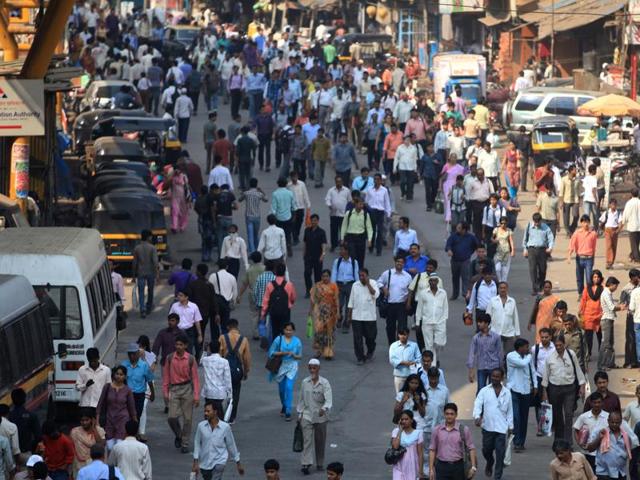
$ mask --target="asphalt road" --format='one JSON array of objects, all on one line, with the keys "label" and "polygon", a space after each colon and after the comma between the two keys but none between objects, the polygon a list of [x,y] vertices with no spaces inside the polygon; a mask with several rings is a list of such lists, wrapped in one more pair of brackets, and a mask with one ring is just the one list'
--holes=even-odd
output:
[{"label": "asphalt road", "polygon": [[[334,405],[328,430],[326,462],[337,461],[344,462],[348,479],[382,479],[391,477],[391,468],[384,463],[383,456],[389,444],[394,396],[392,369],[388,362],[388,350],[383,320],[379,320],[376,358],[363,366],[356,366],[351,335],[337,334],[336,356],[334,362],[323,362],[321,372],[333,385]],[[279,415],[278,385],[267,382],[264,353],[252,342],[253,364],[248,380],[243,384],[238,417],[233,429],[246,471],[245,478],[256,479],[263,478],[262,465],[267,458],[277,458],[281,464],[281,479],[301,477],[299,454],[292,452],[294,422],[286,424]],[[469,343],[475,329],[464,326],[461,320],[464,304],[460,300],[450,303],[447,337],[448,341],[442,356],[442,364],[453,401],[459,405],[459,418],[471,427],[471,415],[476,385],[468,383],[465,364]],[[160,401],[150,405],[147,432],[153,461],[154,477],[161,479],[188,479],[192,458],[176,450]],[[415,201],[410,204],[399,201],[399,187],[395,187],[397,213],[410,217],[422,243],[440,263],[439,272],[448,290],[451,285],[449,262],[443,251],[446,235],[442,216],[425,211],[424,188],[417,184]],[[536,438],[531,411],[526,453],[514,454],[513,464],[505,472],[505,478],[548,479],[548,463],[553,457],[550,438]],[[165,318],[172,300],[173,289],[164,282],[156,289],[157,306],[152,315],[143,320],[134,312],[130,313],[128,329],[120,335],[118,359],[123,359],[126,345],[144,333],[153,338],[158,330],[166,326]],[[522,227],[516,235],[518,254],[512,263],[510,278],[510,294],[517,300],[523,336],[533,339],[525,326],[532,307],[527,265],[521,254]],[[200,259],[200,239],[197,233],[196,216],[192,212],[187,233],[170,236],[170,246],[177,263],[184,257],[190,257],[196,265]],[[550,264],[548,278],[553,280],[556,291],[563,293],[573,313],[576,305],[574,266],[557,260]],[[306,374],[306,363],[313,353],[309,340],[304,337],[309,302],[301,297],[294,307],[292,317],[304,346],[298,381]],[[202,108],[199,115],[192,119],[186,147],[199,166],[205,165],[201,130],[206,117]],[[622,383],[622,377],[638,377],[637,371],[621,370],[613,373],[612,390],[622,394],[624,404],[632,397],[636,383]],[[324,204],[325,189],[309,187],[313,212],[320,214],[321,226],[329,233],[328,212]],[[302,244],[294,248],[294,256],[288,260],[290,275],[299,292],[303,293]],[[367,255],[367,266],[375,279],[392,264],[391,248],[385,248],[381,257]],[[240,321],[242,333],[250,335],[250,320],[246,298],[232,315]],[[277,172],[263,173],[256,168],[255,173],[267,195],[276,188]],[[522,194],[520,200],[524,211],[520,218],[520,224],[532,214],[534,202],[532,193]],[[229,107],[221,105],[218,126],[224,128],[230,119]],[[566,257],[567,241],[562,234],[554,257]],[[618,356],[624,343],[624,328],[618,327],[616,337]],[[240,227],[240,234],[245,235],[242,206],[233,219]],[[233,465],[229,463],[224,478],[239,478]],[[627,239],[621,238],[620,259],[628,255]],[[603,245],[598,248],[597,266],[604,268]],[[480,428],[472,427],[475,443],[480,448]],[[615,273],[624,285],[627,277],[621,266]],[[327,188],[332,184],[333,172],[329,167],[325,180]],[[478,475],[483,475],[484,460],[480,458]],[[324,266],[329,267],[335,256],[329,254]],[[194,415],[194,421],[203,417],[200,407]],[[325,474],[314,473],[312,478],[325,478]],[[268,206],[263,211],[263,227]],[[131,296],[128,284],[128,295],[129,309]],[[360,156],[360,165],[364,164],[365,158]]]}]

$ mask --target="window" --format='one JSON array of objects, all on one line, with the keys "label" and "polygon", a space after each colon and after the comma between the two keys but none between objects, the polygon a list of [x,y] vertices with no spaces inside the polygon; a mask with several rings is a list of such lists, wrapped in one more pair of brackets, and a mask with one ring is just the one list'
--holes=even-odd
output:
[{"label": "window", "polygon": [[51,328],[54,339],[80,339],[83,335],[83,328],[81,311],[78,292],[75,287],[67,286],[35,286],[34,289],[41,302],[45,305],[51,324]]},{"label": "window", "polygon": [[538,95],[522,95],[519,99],[514,108],[514,110],[525,111],[535,111],[539,107],[542,102],[543,97]]},{"label": "window", "polygon": [[575,103],[573,97],[552,97],[545,108],[545,112],[550,114],[563,115],[575,115]]},{"label": "window", "polygon": [[108,319],[115,306],[115,298],[112,285],[110,272],[106,262],[96,274],[86,289],[87,296],[91,314],[93,332],[96,333]]},{"label": "window", "polygon": [[593,97],[578,97],[577,102],[577,107],[579,107],[588,102],[594,99]]}]

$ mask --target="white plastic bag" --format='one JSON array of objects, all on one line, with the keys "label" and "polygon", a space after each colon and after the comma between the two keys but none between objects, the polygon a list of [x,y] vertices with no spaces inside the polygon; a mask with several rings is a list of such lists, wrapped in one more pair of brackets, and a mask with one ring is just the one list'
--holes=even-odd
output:
[{"label": "white plastic bag", "polygon": [[589,380],[587,379],[586,383],[585,384],[585,400],[590,396],[592,392]]},{"label": "white plastic bag", "polygon": [[231,416],[231,414],[233,406],[233,401],[232,397],[229,401],[229,402],[225,411],[224,417],[224,421],[227,422],[228,422]]},{"label": "white plastic bag", "polygon": [[544,436],[551,436],[553,423],[552,421],[553,413],[551,404],[547,402],[542,402],[540,406],[540,412],[539,429]]},{"label": "white plastic bag", "polygon": [[134,281],[134,283],[132,291],[132,310],[137,310],[139,306],[138,290],[136,281]]},{"label": "white plastic bag", "polygon": [[514,434],[509,434],[506,443],[506,447],[504,459],[504,466],[511,466],[512,456],[513,444],[513,440],[515,436]]}]

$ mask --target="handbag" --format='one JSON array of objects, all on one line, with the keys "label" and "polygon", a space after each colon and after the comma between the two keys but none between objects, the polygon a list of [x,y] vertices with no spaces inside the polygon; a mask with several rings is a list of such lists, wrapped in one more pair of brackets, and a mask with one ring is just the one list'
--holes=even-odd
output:
[{"label": "handbag", "polygon": [[439,214],[443,214],[444,212],[444,196],[442,192],[441,191],[437,193],[435,200],[434,209],[435,209],[435,213]]},{"label": "handbag", "polygon": [[462,443],[463,449],[463,458],[465,478],[469,478],[469,474],[472,467],[470,451],[467,445],[465,438],[464,432],[467,431],[467,426],[460,424],[460,435]]},{"label": "handbag", "polygon": [[302,428],[300,422],[297,422],[294,430],[293,447],[293,452],[302,452],[303,450],[303,441],[304,443]]},{"label": "handbag", "polygon": [[397,449],[392,447],[388,448],[385,454],[384,458],[385,462],[389,465],[394,465],[398,463],[402,458],[406,452],[406,448],[401,446]]},{"label": "handbag", "polygon": [[[386,318],[388,313],[388,296],[384,295],[379,295],[376,301],[376,304],[378,308],[381,318]],[[391,269],[389,269],[388,274],[387,288],[391,287],[390,286],[391,273]]]},{"label": "handbag", "polygon": [[[282,363],[282,356],[275,356],[273,357],[269,357],[266,362],[265,367],[268,371],[275,375],[277,375]],[[280,335],[278,338],[280,342],[277,352],[279,353],[282,341],[282,337]]]}]

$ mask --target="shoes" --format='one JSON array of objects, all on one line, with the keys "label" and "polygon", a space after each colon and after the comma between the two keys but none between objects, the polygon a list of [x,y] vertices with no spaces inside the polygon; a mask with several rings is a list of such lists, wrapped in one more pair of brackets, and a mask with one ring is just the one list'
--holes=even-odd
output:
[{"label": "shoes", "polygon": [[181,453],[184,454],[188,454],[189,452],[189,448],[185,446],[181,448]]},{"label": "shoes", "polygon": [[285,417],[285,421],[287,422],[291,422],[292,420],[292,418],[290,414],[287,414]]},{"label": "shoes", "polygon": [[303,474],[304,475],[310,475],[310,471],[309,466],[303,466],[301,469],[301,471]]},{"label": "shoes", "polygon": [[165,406],[164,409],[164,413],[167,414],[168,414],[168,406]]},{"label": "shoes", "polygon": [[285,409],[283,406],[280,412],[280,416],[283,417],[285,416]]},{"label": "shoes", "polygon": [[309,299],[310,297],[310,293],[308,292],[306,292],[304,297],[305,299]]},{"label": "shoes", "polygon": [[270,166],[269,168],[268,166],[265,170],[265,172],[270,172],[271,170]]},{"label": "shoes", "polygon": [[349,326],[343,326],[342,331],[343,334],[348,334],[349,332]]},{"label": "shoes", "polygon": [[146,314],[144,311],[140,313],[141,318],[146,318]]},{"label": "shoes", "polygon": [[371,353],[368,353],[365,358],[367,362],[368,361],[373,361],[375,359],[375,355],[372,351]]},{"label": "shoes", "polygon": [[175,437],[174,441],[174,445],[177,449],[181,448],[182,444],[181,439],[180,437]]},{"label": "shoes", "polygon": [[358,359],[356,363],[359,367],[360,366],[364,365],[364,360]]},{"label": "shoes", "polygon": [[487,465],[484,472],[486,477],[491,477],[493,473],[493,466],[491,466]]},{"label": "shoes", "polygon": [[540,431],[537,431],[536,434],[537,437],[541,437],[545,435]]}]

